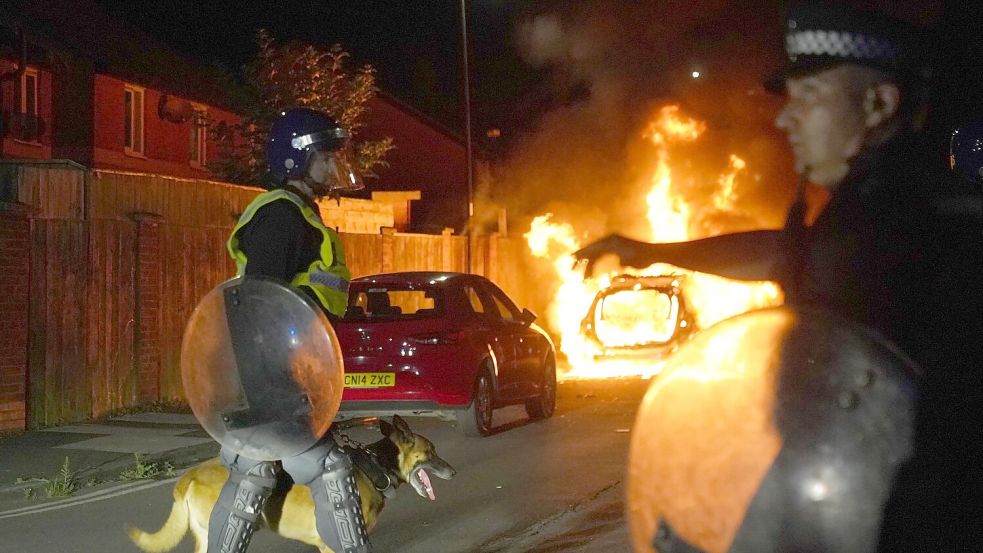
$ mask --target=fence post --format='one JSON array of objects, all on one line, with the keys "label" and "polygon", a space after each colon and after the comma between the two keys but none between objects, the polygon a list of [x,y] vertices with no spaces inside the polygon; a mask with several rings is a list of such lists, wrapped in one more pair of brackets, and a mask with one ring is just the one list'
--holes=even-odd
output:
[{"label": "fence post", "polygon": [[498,283],[498,253],[499,233],[495,232],[490,235],[488,241],[487,257],[485,263],[485,273],[488,279],[494,282]]},{"label": "fence post", "polygon": [[455,268],[453,262],[453,244],[452,237],[454,229],[449,227],[445,227],[442,232],[441,251],[442,255],[441,262],[441,269],[447,271],[454,271]]},{"label": "fence post", "polygon": [[380,229],[382,237],[381,254],[382,257],[381,262],[382,272],[385,273],[393,272],[394,268],[394,241],[395,229],[392,227],[383,227]]},{"label": "fence post", "polygon": [[160,399],[160,376],[162,361],[161,332],[162,311],[161,298],[162,279],[160,225],[163,219],[159,215],[147,213],[133,213],[129,215],[137,224],[135,267],[136,272],[135,293],[135,355],[138,380],[137,385],[137,397],[140,402],[152,402]]}]

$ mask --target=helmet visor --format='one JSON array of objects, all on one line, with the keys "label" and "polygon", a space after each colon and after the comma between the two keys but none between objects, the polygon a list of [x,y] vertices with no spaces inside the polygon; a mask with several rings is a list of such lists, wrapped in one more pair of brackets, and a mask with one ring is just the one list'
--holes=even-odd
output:
[{"label": "helmet visor", "polygon": [[327,194],[338,194],[354,192],[364,189],[364,184],[356,169],[353,150],[349,141],[346,141],[339,149],[319,149],[317,144],[311,146],[316,151],[318,156],[322,156],[325,163],[321,169],[311,166],[311,177],[323,185]]}]

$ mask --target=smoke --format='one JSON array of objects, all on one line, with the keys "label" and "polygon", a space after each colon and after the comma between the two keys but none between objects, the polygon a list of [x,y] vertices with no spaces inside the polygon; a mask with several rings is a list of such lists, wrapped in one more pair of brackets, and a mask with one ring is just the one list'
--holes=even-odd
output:
[{"label": "smoke", "polygon": [[[781,100],[765,94],[760,83],[781,62],[782,30],[780,10],[775,1],[753,0],[747,2],[594,0],[579,2],[544,2],[541,11],[518,23],[517,46],[526,63],[547,68],[554,106],[541,116],[535,129],[514,143],[506,160],[481,173],[478,184],[479,206],[507,207],[513,231],[525,230],[531,217],[550,211],[579,230],[584,238],[596,238],[608,232],[622,232],[646,238],[645,199],[655,161],[652,147],[641,135],[661,104],[678,103],[686,114],[707,122],[708,130],[698,143],[672,155],[688,166],[681,175],[696,201],[705,201],[732,152],[747,161],[748,169],[737,181],[736,198],[748,221],[732,221],[736,226],[777,225],[791,196],[793,177],[783,136],[771,126]],[[725,225],[709,225],[708,230],[728,230]]]}]

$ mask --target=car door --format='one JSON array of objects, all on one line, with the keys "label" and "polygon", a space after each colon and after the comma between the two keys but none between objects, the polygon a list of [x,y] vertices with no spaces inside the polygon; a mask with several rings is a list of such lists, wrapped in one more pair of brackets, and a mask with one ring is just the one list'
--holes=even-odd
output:
[{"label": "car door", "polygon": [[511,395],[510,380],[512,371],[510,367],[514,365],[514,346],[511,339],[507,337],[503,331],[504,323],[494,302],[484,289],[476,282],[470,282],[463,285],[462,289],[474,315],[476,323],[474,327],[477,337],[486,343],[495,359],[497,396],[504,399]]},{"label": "car door", "polygon": [[483,283],[490,303],[501,319],[499,335],[500,339],[507,342],[511,350],[511,355],[507,367],[508,373],[505,377],[508,389],[508,398],[522,398],[533,394],[536,380],[533,374],[538,371],[538,359],[536,355],[536,343],[534,333],[522,321],[520,311],[502,290],[492,283],[488,281]]}]

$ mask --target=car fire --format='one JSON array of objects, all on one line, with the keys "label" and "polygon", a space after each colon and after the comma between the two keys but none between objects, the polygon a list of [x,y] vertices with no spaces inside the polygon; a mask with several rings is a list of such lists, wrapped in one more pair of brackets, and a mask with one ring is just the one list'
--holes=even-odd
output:
[{"label": "car fire", "polygon": [[628,358],[654,358],[666,355],[674,351],[693,329],[693,321],[680,288],[681,277],[676,275],[646,276],[620,275],[613,278],[609,286],[599,291],[581,325],[581,332],[585,337],[594,341],[599,348],[597,360],[605,360]]},{"label": "car fire", "polygon": [[[660,264],[637,270],[622,268],[586,277],[574,264],[572,254],[583,245],[572,225],[555,220],[550,212],[535,218],[525,236],[532,255],[549,262],[557,278],[556,292],[552,296],[546,317],[567,363],[559,376],[566,379],[637,376],[648,377],[660,372],[666,356],[694,332],[724,319],[753,309],[781,304],[781,290],[773,282],[741,282]],[[678,191],[673,178],[674,164],[670,154],[674,146],[696,142],[707,128],[704,123],[683,114],[677,105],[661,107],[642,135],[655,147],[656,163],[645,199],[650,233],[647,239],[654,242],[678,242],[704,237],[707,231],[696,224],[695,211],[708,209],[724,214],[738,211],[739,203],[735,193],[737,180],[747,169],[747,163],[737,155],[729,154],[727,166],[716,181],[712,192],[699,207]],[[716,234],[733,229],[715,228]]]}]

